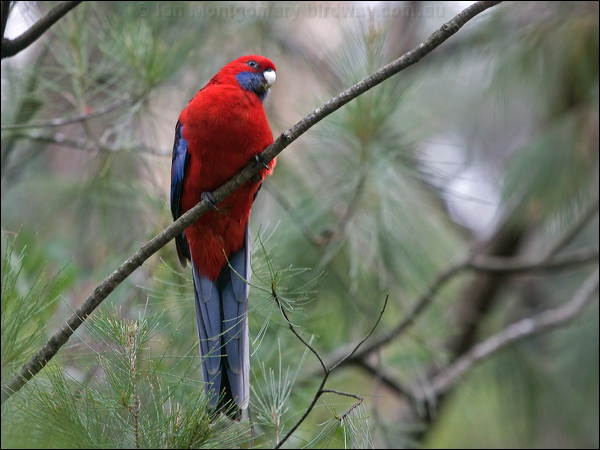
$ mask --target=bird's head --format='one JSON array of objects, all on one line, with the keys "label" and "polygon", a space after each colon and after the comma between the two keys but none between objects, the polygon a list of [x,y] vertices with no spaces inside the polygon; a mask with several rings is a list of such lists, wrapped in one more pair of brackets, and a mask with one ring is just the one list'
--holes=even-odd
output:
[{"label": "bird's head", "polygon": [[236,84],[246,90],[256,93],[263,102],[266,97],[270,87],[276,82],[276,68],[272,61],[264,57],[256,55],[249,55],[237,59],[228,64],[213,78],[213,82],[228,84]]}]

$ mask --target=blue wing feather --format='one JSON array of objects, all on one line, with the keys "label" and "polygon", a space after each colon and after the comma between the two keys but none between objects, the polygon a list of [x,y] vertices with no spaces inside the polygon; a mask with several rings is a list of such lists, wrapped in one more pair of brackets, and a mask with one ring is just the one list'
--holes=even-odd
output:
[{"label": "blue wing feather", "polygon": [[[224,406],[227,400],[233,399],[238,409],[247,409],[249,396],[249,351],[248,318],[247,319],[250,266],[250,245],[248,228],[246,228],[244,243],[241,249],[230,258],[230,265],[224,267],[218,279],[214,282],[200,274],[192,264],[195,292],[196,311],[204,380],[206,381],[205,389],[212,408],[219,409]],[[224,392],[224,398],[219,396]]]},{"label": "blue wing feather", "polygon": [[205,382],[205,389],[212,408],[216,407],[222,383],[222,345],[221,316],[221,302],[219,292],[212,281],[198,273],[192,261],[192,269],[194,286],[197,324],[202,362],[203,378]]},{"label": "blue wing feather", "polygon": [[222,292],[222,298],[225,334],[225,345],[227,357],[227,374],[233,397],[240,408],[244,409],[248,406],[249,392],[249,346],[248,323],[248,301],[250,274],[250,258],[251,252],[248,227],[246,227],[244,243],[241,249],[230,258],[229,278]]},{"label": "blue wing feather", "polygon": [[[186,168],[189,157],[187,141],[182,137],[183,125],[178,121],[176,127],[172,158],[171,179],[171,191],[170,195],[172,216],[175,221],[181,214],[181,209],[180,204]],[[186,239],[185,232],[175,238],[176,246],[179,259],[182,265],[186,267],[186,260],[191,260],[189,247]]]},{"label": "blue wing feather", "polygon": [[[250,266],[250,244],[248,227],[246,227],[243,247],[230,257],[228,266],[223,268],[217,280],[213,281],[200,274],[192,261],[196,314],[205,391],[212,409],[222,409],[229,400],[233,400],[238,409],[232,413],[237,417],[239,410],[247,408],[249,397],[249,364],[248,305]],[[182,135],[184,127],[179,121],[176,126],[172,160],[170,201],[173,220],[181,216],[181,199],[186,169],[189,160],[188,143]],[[191,261],[191,255],[185,232],[175,238],[178,256],[183,266],[187,265],[186,259]]]}]

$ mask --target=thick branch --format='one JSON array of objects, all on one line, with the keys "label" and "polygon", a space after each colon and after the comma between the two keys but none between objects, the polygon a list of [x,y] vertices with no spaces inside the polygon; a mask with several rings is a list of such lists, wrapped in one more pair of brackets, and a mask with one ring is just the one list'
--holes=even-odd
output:
[{"label": "thick branch", "polygon": [[7,23],[11,8],[13,5],[13,3],[9,1],[2,1],[1,4],[1,16],[0,33],[0,37],[3,41],[4,37]]},{"label": "thick branch", "polygon": [[[26,31],[18,37],[12,40],[4,38],[4,34],[2,34],[1,53],[1,59],[12,57],[32,44],[53,25],[81,2],[79,1],[65,1],[58,4]],[[5,13],[4,5],[1,12]],[[5,18],[3,16],[2,20],[4,25]],[[4,4],[10,2],[1,2]]]},{"label": "thick branch", "polygon": [[[41,347],[23,367],[18,375],[2,388],[1,404],[5,402],[11,395],[21,389],[25,383],[41,370],[67,341],[73,333],[113,290],[147,259],[212,208],[206,201],[202,201],[136,252],[99,285],[83,304],[53,336]],[[261,155],[264,162],[268,163],[295,140],[320,121],[355,98],[401,71],[417,62],[456,33],[466,22],[487,9],[501,3],[497,1],[475,3],[467,8],[450,21],[445,24],[415,49],[372,74],[315,110],[277,138],[275,142],[264,150]],[[262,167],[251,161],[238,174],[213,193],[214,200],[219,203],[258,172]]]},{"label": "thick branch", "polygon": [[275,142],[262,153],[263,160],[268,163],[286,147],[313,126],[355,98],[381,83],[399,72],[416,63],[460,30],[469,20],[489,8],[498,5],[501,1],[480,1],[468,7],[436,31],[427,39],[414,49],[380,69],[318,108],[280,136]]}]

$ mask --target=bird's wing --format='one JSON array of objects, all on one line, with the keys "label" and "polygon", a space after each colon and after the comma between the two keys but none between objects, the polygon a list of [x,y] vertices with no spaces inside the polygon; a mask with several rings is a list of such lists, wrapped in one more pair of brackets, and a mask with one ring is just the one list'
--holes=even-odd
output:
[{"label": "bird's wing", "polygon": [[[171,181],[171,191],[170,196],[172,217],[175,221],[181,214],[181,205],[180,205],[187,163],[189,158],[188,147],[188,142],[182,137],[183,125],[178,120],[175,131],[175,137],[172,156]],[[191,260],[189,247],[186,239],[185,232],[183,232],[175,238],[178,256],[181,263],[185,268],[187,264],[186,260]]]},{"label": "bird's wing", "polygon": [[239,408],[243,409],[247,408],[249,397],[249,342],[248,319],[248,298],[249,292],[251,245],[249,237],[248,225],[245,231],[243,247],[229,258],[229,266],[223,270],[230,269],[225,278],[221,293],[224,319],[223,323],[227,374],[232,394]]}]

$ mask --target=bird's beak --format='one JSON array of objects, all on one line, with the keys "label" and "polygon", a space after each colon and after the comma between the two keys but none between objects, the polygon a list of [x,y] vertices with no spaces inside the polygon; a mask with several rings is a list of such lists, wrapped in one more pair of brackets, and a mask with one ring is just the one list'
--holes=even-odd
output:
[{"label": "bird's beak", "polygon": [[259,90],[260,92],[264,92],[266,91],[275,83],[276,79],[276,72],[273,70],[268,70],[262,73],[265,83],[260,85]]}]

